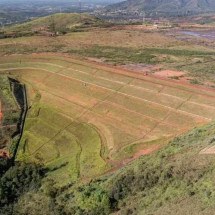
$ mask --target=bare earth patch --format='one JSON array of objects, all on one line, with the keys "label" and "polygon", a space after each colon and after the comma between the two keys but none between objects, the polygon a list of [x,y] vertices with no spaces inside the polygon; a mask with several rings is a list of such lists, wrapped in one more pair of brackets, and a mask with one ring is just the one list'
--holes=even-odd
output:
[{"label": "bare earth patch", "polygon": [[162,70],[164,71],[159,71],[154,73],[155,76],[157,76],[165,78],[172,78],[176,77],[179,78],[183,77],[186,73],[185,72],[170,70]]},{"label": "bare earth patch", "polygon": [[201,150],[199,154],[215,154],[215,146],[210,146],[212,147],[206,147],[205,149]]},{"label": "bare earth patch", "polygon": [[2,111],[2,107],[1,102],[0,100],[0,125],[1,127],[3,115]]},{"label": "bare earth patch", "polygon": [[215,83],[208,81],[204,82],[204,84],[205,86],[214,88],[215,87]]},{"label": "bare earth patch", "polygon": [[155,71],[159,69],[159,67],[157,66],[146,64],[128,64],[124,65],[118,67],[121,68],[129,70],[133,72],[145,73],[152,73],[150,72]]}]

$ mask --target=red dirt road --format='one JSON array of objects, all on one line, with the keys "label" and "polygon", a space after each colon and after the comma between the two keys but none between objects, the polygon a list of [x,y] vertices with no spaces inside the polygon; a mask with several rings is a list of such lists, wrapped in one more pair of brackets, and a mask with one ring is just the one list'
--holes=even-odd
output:
[{"label": "red dirt road", "polygon": [[1,150],[0,151],[0,158],[5,158],[5,159],[10,157],[9,154],[9,152],[3,149]]}]

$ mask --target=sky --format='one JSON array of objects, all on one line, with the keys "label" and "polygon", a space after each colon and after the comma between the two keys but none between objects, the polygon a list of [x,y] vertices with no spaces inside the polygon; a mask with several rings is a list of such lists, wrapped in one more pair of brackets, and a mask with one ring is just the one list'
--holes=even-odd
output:
[{"label": "sky", "polygon": [[100,2],[109,2],[111,3],[115,2],[119,2],[123,0],[0,0],[0,3],[6,3],[11,2],[9,3],[16,2],[26,2],[30,1],[37,2],[60,2],[64,1],[62,2],[80,2],[78,1],[89,2],[93,3]]},{"label": "sky", "polygon": [[46,5],[47,3],[50,4],[51,2],[56,4],[57,3],[70,3],[68,2],[74,3],[78,3],[80,1],[84,3],[94,3],[98,4],[100,3],[111,4],[119,2],[124,0],[0,0],[0,5],[11,5],[16,6],[14,5],[21,4],[18,6],[21,6],[23,4],[33,3],[34,5],[38,3],[41,5]]}]

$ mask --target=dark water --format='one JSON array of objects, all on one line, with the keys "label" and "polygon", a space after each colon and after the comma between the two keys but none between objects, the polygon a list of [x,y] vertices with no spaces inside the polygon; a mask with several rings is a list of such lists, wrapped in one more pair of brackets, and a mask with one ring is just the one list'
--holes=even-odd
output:
[{"label": "dark water", "polygon": [[211,30],[213,31],[181,31],[182,34],[186,34],[187,35],[196,37],[209,39],[211,40],[215,40],[215,30]]}]

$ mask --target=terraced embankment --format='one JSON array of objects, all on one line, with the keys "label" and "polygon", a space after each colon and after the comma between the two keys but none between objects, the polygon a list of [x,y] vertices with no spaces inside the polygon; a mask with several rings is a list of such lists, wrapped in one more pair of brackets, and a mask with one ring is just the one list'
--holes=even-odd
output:
[{"label": "terraced embankment", "polygon": [[103,173],[114,167],[121,165],[141,155],[152,151],[167,143],[171,138],[199,125],[207,123],[215,118],[215,91],[188,85],[183,85],[173,81],[163,80],[112,68],[106,66],[78,60],[63,56],[40,54],[41,55],[19,56],[0,58],[0,72],[16,76],[26,84],[30,109],[26,120],[25,131],[19,149],[17,160],[31,160],[45,163],[50,170],[49,176],[62,183],[66,183],[77,178],[89,178]]}]

